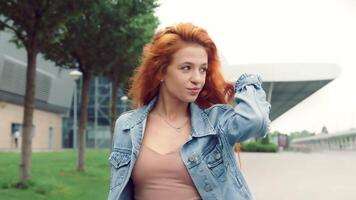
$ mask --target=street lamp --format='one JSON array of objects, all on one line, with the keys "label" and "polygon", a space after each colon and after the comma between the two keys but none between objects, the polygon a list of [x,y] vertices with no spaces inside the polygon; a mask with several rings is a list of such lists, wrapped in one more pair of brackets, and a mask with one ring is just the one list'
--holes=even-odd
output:
[{"label": "street lamp", "polygon": [[124,107],[123,112],[126,112],[126,102],[128,101],[128,97],[125,95],[120,98],[123,103]]},{"label": "street lamp", "polygon": [[82,76],[82,72],[79,71],[75,69],[70,72],[69,75],[75,83],[74,92],[74,100],[73,104],[74,104],[73,109],[74,113],[73,111],[73,148],[76,148],[77,146],[77,80]]}]

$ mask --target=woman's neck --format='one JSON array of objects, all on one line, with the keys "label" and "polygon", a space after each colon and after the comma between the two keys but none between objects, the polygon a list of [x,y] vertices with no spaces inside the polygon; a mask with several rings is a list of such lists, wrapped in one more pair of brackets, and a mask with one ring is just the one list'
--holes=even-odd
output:
[{"label": "woman's neck", "polygon": [[164,95],[163,93],[159,94],[158,99],[155,106],[152,111],[153,113],[157,112],[156,113],[162,116],[164,116],[168,119],[173,121],[180,118],[185,118],[189,116],[189,111],[188,109],[189,103],[180,101],[180,100],[176,98],[172,98],[172,97],[168,95]]}]

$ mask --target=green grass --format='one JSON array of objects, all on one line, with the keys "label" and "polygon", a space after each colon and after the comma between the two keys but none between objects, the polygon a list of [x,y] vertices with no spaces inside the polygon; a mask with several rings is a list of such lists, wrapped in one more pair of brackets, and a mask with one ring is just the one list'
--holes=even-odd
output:
[{"label": "green grass", "polygon": [[86,172],[80,173],[75,170],[77,154],[76,151],[67,150],[60,152],[50,152],[32,153],[31,187],[27,189],[17,189],[12,187],[19,179],[19,169],[20,153],[10,152],[0,152],[0,200],[54,200],[97,200],[106,199],[109,189],[109,180],[110,176],[109,165],[107,159],[109,154],[109,150],[86,150]]}]

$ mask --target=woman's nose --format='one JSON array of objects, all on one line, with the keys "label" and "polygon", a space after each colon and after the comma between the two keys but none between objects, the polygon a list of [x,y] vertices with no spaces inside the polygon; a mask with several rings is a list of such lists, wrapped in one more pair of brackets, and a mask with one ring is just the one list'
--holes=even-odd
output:
[{"label": "woman's nose", "polygon": [[201,74],[199,70],[195,70],[192,74],[191,78],[191,82],[193,82],[195,84],[201,83],[203,81],[204,77],[205,76]]}]

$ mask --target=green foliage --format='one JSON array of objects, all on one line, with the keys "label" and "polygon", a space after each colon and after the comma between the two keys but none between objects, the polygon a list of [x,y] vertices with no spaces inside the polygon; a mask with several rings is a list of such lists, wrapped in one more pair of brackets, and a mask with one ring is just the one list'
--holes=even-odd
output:
[{"label": "green foliage", "polygon": [[266,135],[264,138],[260,139],[262,145],[263,144],[269,144],[270,143],[269,136],[270,135]]},{"label": "green foliage", "polygon": [[260,142],[252,141],[254,142],[242,143],[241,146],[241,151],[250,152],[277,152],[278,150],[278,146],[274,144],[270,143],[271,144],[263,144]]},{"label": "green foliage", "polygon": [[[114,42],[110,41],[110,44],[106,45],[105,48],[107,52],[103,58],[107,66],[103,72],[106,77],[115,82],[115,86],[121,83],[125,88],[128,79],[134,68],[139,64],[139,60],[142,52],[143,46],[151,39],[158,24],[158,19],[154,15],[154,10],[157,6],[154,0],[142,1],[139,3],[135,1],[131,1],[131,10],[128,15],[127,21],[121,25],[120,29],[110,32],[115,34],[112,36]],[[116,8],[115,11],[122,13],[121,8]],[[116,13],[113,13],[112,19],[116,17]]]},{"label": "green foliage", "polygon": [[[57,37],[41,49],[41,51],[44,55],[46,59],[53,61],[57,65],[66,68],[79,68],[83,71],[91,71],[101,58],[101,52],[102,42],[105,38],[106,40],[105,33],[111,29],[107,26],[103,26],[102,20],[105,19],[104,1],[94,0],[78,0],[72,1],[72,5],[77,11],[77,13],[67,18],[63,25],[62,31],[57,36]],[[103,17],[100,15],[103,14]]]},{"label": "green foliage", "polygon": [[0,152],[0,199],[12,200],[23,199],[28,199],[35,200],[39,199],[54,200],[69,200],[106,199],[109,191],[109,178],[110,180],[108,157],[109,152],[106,150],[87,150],[87,156],[86,161],[87,163],[86,172],[80,173],[74,170],[76,158],[76,152],[70,150],[59,152],[49,152],[33,153],[32,172],[32,178],[28,183],[27,188],[19,189],[16,177],[18,176],[18,165],[20,158],[20,154],[11,152],[9,153]]},{"label": "green foliage", "polygon": [[64,19],[72,15],[76,11],[71,8],[71,1],[67,0],[57,1],[37,0],[33,1],[24,1],[2,0],[0,2],[0,30],[4,30],[12,32],[15,36],[10,40],[19,47],[25,47],[26,49],[35,48],[39,48],[55,38],[57,34],[62,31]]},{"label": "green foliage", "polygon": [[282,133],[278,131],[273,131],[275,132],[271,132],[267,134],[271,137],[276,137],[281,134],[282,134]]},{"label": "green foliage", "polygon": [[291,140],[293,139],[307,137],[316,135],[315,134],[315,133],[307,131],[308,130],[304,130],[300,132],[291,132],[289,136]]},{"label": "green foliage", "polygon": [[154,8],[157,6],[154,0],[143,1],[121,0],[77,0],[72,2],[77,11],[77,15],[70,16],[63,25],[62,32],[49,44],[41,50],[47,59],[51,60],[61,67],[78,68],[82,71],[98,74],[109,71],[114,65],[122,68],[121,72],[125,71],[124,67],[137,61],[137,57],[134,53],[143,46],[141,40],[147,42],[146,38],[151,36],[157,24],[157,19],[153,16]]},{"label": "green foliage", "polygon": [[241,151],[250,152],[277,152],[278,150],[278,146],[272,143],[270,143],[270,134],[267,134],[266,136],[262,138],[258,138],[254,141],[249,142],[241,144]]}]

